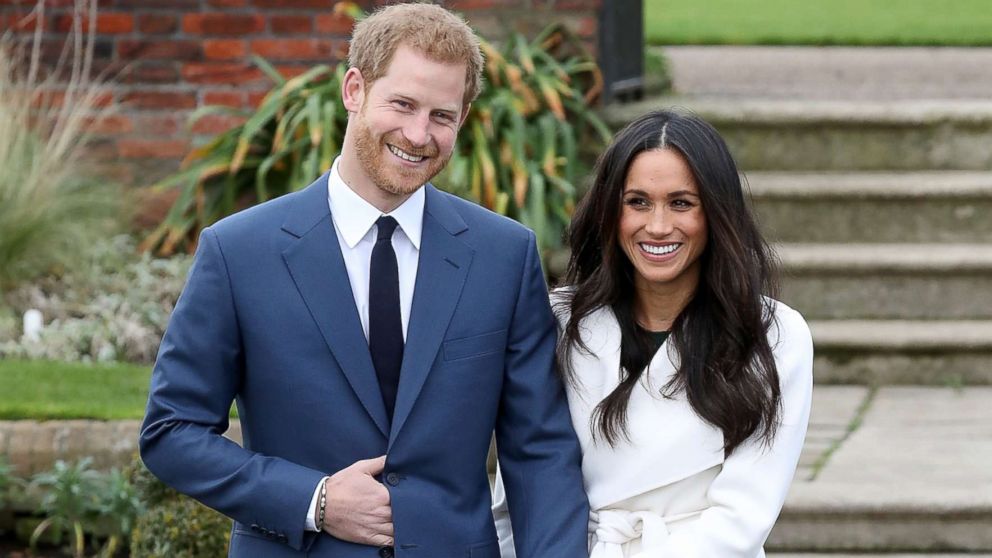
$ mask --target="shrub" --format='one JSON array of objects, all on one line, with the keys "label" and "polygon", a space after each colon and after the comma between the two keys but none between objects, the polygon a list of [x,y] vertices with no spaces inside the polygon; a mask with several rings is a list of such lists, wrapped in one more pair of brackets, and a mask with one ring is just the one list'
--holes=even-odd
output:
[{"label": "shrub", "polygon": [[184,496],[164,501],[151,508],[139,517],[131,534],[130,551],[132,558],[164,557],[173,558],[222,558],[227,555],[230,536],[231,521],[224,516],[190,498]]},{"label": "shrub", "polygon": [[113,556],[133,530],[137,518],[143,509],[135,488],[124,473],[115,469],[111,471],[104,481],[104,489],[100,495],[96,509],[107,529],[107,540],[103,550],[105,555]]},{"label": "shrub", "polygon": [[13,467],[7,461],[6,456],[0,455],[0,510],[3,510],[8,505],[10,498],[10,493],[15,483],[15,479],[13,476]]},{"label": "shrub", "polygon": [[166,486],[155,478],[139,460],[135,460],[130,472],[130,478],[146,510],[138,518],[131,533],[130,552],[132,558],[166,557],[171,558],[221,558],[226,556],[230,538],[231,521],[221,514]]},{"label": "shrub", "polygon": [[[0,36],[0,134],[0,285],[0,289],[56,270],[73,268],[81,249],[115,226],[120,211],[119,192],[95,178],[84,157],[91,123],[106,116],[111,108],[100,108],[101,84],[89,78],[86,71],[92,59],[93,40],[84,41],[83,52],[70,52],[69,60],[75,59],[76,66],[66,69],[57,66],[45,80],[38,79],[37,55],[42,46],[40,40],[34,41],[30,56],[14,46],[11,40]],[[67,84],[54,81],[64,72],[72,75]],[[28,58],[35,61],[26,69],[20,61]],[[64,91],[64,95],[53,95],[55,90]],[[69,45],[75,44],[70,36]]]},{"label": "shrub", "polygon": [[[0,328],[0,358],[41,359],[72,361],[123,361],[145,363],[152,362],[191,263],[191,257],[186,255],[163,259],[137,253],[134,239],[125,235],[97,241],[80,255],[80,266],[60,276],[48,276],[4,294],[5,302],[18,314],[30,308],[40,309],[47,323],[37,342],[20,340],[20,327]],[[3,325],[2,305],[0,300],[0,326]]]},{"label": "shrub", "polygon": [[[500,50],[484,40],[488,86],[474,103],[462,129],[451,162],[435,182],[439,186],[520,221],[534,229],[543,248],[559,247],[563,228],[569,220],[576,197],[576,183],[583,174],[579,145],[595,152],[611,135],[589,105],[602,86],[597,64],[582,49],[579,41],[562,25],[552,25],[530,42],[520,34],[512,35]],[[193,119],[216,113],[244,115],[248,120],[188,154],[181,171],[159,183],[158,188],[180,187],[180,194],[163,223],[144,240],[142,246],[166,254],[191,245],[200,229],[239,209],[304,187],[330,168],[342,140],[348,117],[340,98],[340,84],[346,70],[344,62],[336,67],[318,66],[288,81],[261,58],[255,61],[276,84],[253,114],[226,107],[207,107],[195,113]]]},{"label": "shrub", "polygon": [[34,548],[41,537],[50,527],[60,532],[70,532],[74,557],[81,558],[85,553],[85,532],[83,524],[87,516],[96,511],[98,474],[90,468],[91,459],[84,459],[71,465],[61,460],[56,462],[53,471],[37,474],[31,483],[46,490],[39,510],[47,517],[38,526],[31,535],[31,547]]},{"label": "shrub", "polygon": [[91,459],[85,458],[73,463],[58,460],[51,470],[37,474],[27,483],[11,475],[11,468],[0,455],[0,512],[8,503],[4,498],[14,488],[24,487],[26,491],[18,494],[17,509],[26,509],[30,506],[36,506],[40,516],[19,518],[16,522],[18,537],[29,541],[32,551],[40,543],[48,545],[61,545],[65,539],[69,541],[73,556],[81,558],[91,549],[93,556],[113,557],[128,537],[141,508],[135,489],[126,475],[115,469],[105,473],[90,469]]}]

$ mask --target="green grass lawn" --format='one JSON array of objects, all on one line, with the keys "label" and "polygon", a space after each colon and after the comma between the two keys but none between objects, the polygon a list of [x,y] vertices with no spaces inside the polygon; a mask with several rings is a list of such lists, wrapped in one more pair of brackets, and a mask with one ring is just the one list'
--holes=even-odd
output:
[{"label": "green grass lawn", "polygon": [[0,361],[0,419],[54,419],[85,418],[111,420],[116,419],[141,419],[144,413],[150,378],[149,366],[122,364],[95,364],[91,365],[44,361],[6,361]]},{"label": "green grass lawn", "polygon": [[650,44],[748,44],[845,45],[920,45],[965,46],[992,45],[992,0],[669,0],[644,0],[646,41]]}]

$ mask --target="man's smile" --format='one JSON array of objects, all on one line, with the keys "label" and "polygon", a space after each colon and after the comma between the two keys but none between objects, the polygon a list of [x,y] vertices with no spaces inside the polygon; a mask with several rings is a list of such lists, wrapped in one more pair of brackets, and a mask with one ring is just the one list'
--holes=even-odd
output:
[{"label": "man's smile", "polygon": [[420,155],[415,155],[408,153],[393,145],[387,144],[389,151],[398,157],[406,161],[414,163],[418,163],[426,159],[426,156]]}]

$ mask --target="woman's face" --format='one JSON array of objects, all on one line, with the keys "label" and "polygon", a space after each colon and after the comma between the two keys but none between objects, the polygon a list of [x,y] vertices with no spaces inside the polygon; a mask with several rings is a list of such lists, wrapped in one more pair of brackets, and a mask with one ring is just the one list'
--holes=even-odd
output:
[{"label": "woman's face", "polygon": [[695,178],[681,154],[671,148],[643,152],[636,156],[628,171],[624,186],[618,235],[620,245],[635,270],[635,286],[655,289],[695,290],[699,278],[700,258],[707,245],[707,224]]}]

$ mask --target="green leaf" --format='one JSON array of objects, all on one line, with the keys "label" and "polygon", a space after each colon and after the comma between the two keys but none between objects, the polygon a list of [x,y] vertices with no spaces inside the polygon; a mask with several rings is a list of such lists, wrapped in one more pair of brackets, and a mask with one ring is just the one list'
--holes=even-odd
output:
[{"label": "green leaf", "polygon": [[[582,156],[602,150],[612,133],[585,100],[588,88],[596,85],[599,72],[594,60],[586,54],[582,41],[561,24],[553,24],[529,41],[517,32],[506,39],[497,53],[489,44],[486,72],[491,82],[475,102],[460,133],[449,165],[436,180],[438,186],[519,220],[536,230],[543,253],[560,244],[560,235],[575,206],[579,181],[587,170]],[[276,84],[242,125],[220,135],[190,154],[186,168],[159,183],[163,187],[181,186],[181,193],[165,220],[143,243],[163,249],[179,246],[210,222],[237,209],[236,203],[265,200],[304,187],[330,167],[341,146],[349,117],[339,93],[347,67],[343,62],[332,68],[320,65],[286,81],[267,61],[255,61]],[[196,115],[233,114],[228,108],[198,110]]]},{"label": "green leaf", "polygon": [[251,59],[255,65],[275,83],[277,87],[282,85],[285,83],[285,79],[280,72],[266,60],[260,56],[254,54]]}]

